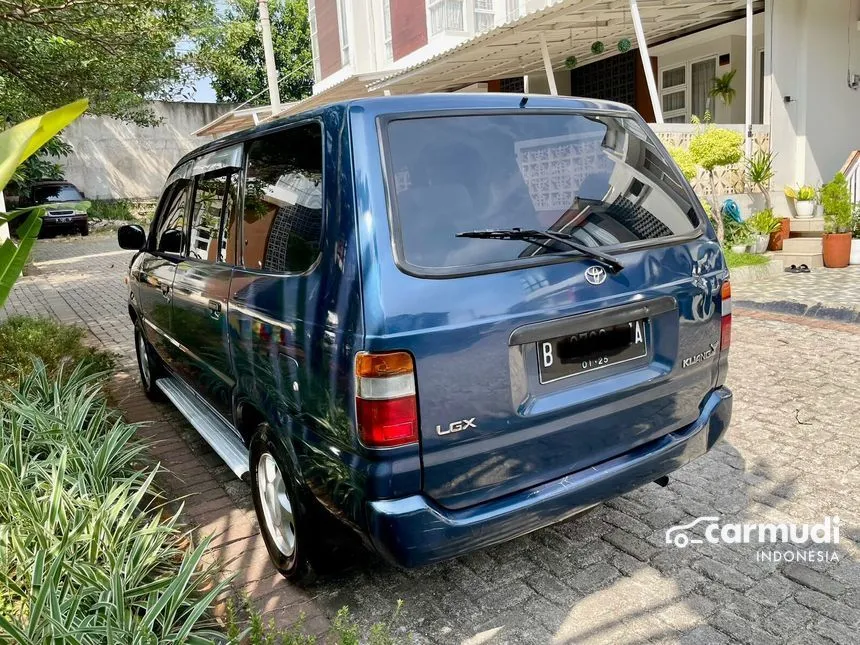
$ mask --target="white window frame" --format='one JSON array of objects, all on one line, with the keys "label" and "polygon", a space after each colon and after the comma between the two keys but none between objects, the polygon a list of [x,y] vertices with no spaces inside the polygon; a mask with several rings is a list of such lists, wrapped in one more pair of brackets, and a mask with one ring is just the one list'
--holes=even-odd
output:
[{"label": "white window frame", "polygon": [[315,82],[321,81],[321,66],[319,52],[317,25],[315,7],[315,0],[308,0],[308,11],[310,30],[310,35],[312,50],[312,54],[313,70]]},{"label": "white window frame", "polygon": [[505,0],[505,21],[508,22],[518,19],[524,15],[524,0]]},{"label": "white window frame", "polygon": [[[684,63],[660,69],[660,83],[661,109],[663,109],[663,116],[666,120],[683,116],[686,124],[690,121],[689,112],[689,63]],[[684,108],[665,112],[663,98],[668,95],[680,93],[682,90],[684,94]],[[685,69],[684,85],[664,86],[664,79],[666,73],[678,70],[678,69]]]},{"label": "white window frame", "polygon": [[[496,9],[494,0],[472,0],[473,15],[475,28],[474,29],[476,34],[491,30],[495,27],[495,9]],[[479,16],[489,16],[491,23],[489,29],[479,29]],[[479,2],[488,3],[490,7],[479,7]]]},{"label": "white window frame", "polygon": [[383,28],[385,59],[387,63],[393,62],[394,58],[393,49],[392,22],[390,4],[391,6],[391,0],[382,0],[383,10]]},{"label": "white window frame", "polygon": [[[685,117],[685,123],[690,123],[692,119],[692,66],[705,61],[713,60],[715,64],[715,74],[719,73],[720,66],[718,53],[659,68],[661,108],[663,97],[670,94],[679,93],[683,88],[684,94],[684,109],[673,110],[668,112],[664,111],[664,119],[676,118],[681,116]],[[663,86],[664,74],[681,68],[685,68],[685,84],[668,87]],[[716,107],[716,102],[711,109],[712,120],[716,117],[715,111]]]},{"label": "white window frame", "polygon": [[[449,34],[455,34],[460,35],[468,33],[468,13],[470,9],[474,7],[473,2],[469,2],[467,7],[467,0],[426,0],[426,14],[428,37],[433,38]],[[449,7],[455,2],[461,4],[462,25],[462,29],[454,29],[448,27],[448,15]],[[431,13],[434,8],[441,5],[442,9],[442,26],[441,30],[433,31],[433,25]]]},{"label": "white window frame", "polygon": [[349,18],[346,4],[346,0],[337,0],[336,4],[337,8],[339,35],[339,39],[341,51],[341,63],[343,67],[349,66],[351,61],[350,56],[351,54],[350,49],[348,20]]}]

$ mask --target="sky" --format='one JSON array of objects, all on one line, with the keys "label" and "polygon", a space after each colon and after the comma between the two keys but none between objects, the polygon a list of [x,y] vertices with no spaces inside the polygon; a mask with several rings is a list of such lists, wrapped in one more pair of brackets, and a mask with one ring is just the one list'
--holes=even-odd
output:
[{"label": "sky", "polygon": [[211,85],[211,81],[207,76],[198,80],[194,88],[194,93],[190,100],[192,102],[216,102],[216,98],[215,93]]}]

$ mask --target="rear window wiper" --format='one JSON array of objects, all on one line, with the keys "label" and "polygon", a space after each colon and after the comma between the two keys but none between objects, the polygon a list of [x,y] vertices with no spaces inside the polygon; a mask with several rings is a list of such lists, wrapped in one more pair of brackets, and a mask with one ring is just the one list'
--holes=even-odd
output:
[{"label": "rear window wiper", "polygon": [[494,229],[469,231],[457,233],[455,237],[482,239],[489,239],[523,241],[530,242],[542,247],[552,250],[552,246],[542,243],[546,241],[554,241],[565,245],[581,254],[592,258],[606,265],[614,274],[625,268],[622,262],[613,256],[581,244],[575,241],[571,235],[564,233],[549,231],[543,231],[514,228],[512,229]]}]

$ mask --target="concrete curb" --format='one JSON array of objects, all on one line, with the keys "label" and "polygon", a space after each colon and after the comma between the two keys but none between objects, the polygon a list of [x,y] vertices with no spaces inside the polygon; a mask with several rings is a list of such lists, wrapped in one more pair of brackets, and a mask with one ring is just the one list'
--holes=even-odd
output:
[{"label": "concrete curb", "polygon": [[733,299],[733,305],[739,307],[758,310],[838,322],[860,324],[860,310],[847,307],[828,307],[820,303],[812,305],[791,301],[775,301],[761,302]]},{"label": "concrete curb", "polygon": [[739,267],[730,269],[730,279],[733,284],[738,285],[751,283],[781,275],[784,269],[782,260],[778,258],[773,258],[769,263],[759,265]]}]

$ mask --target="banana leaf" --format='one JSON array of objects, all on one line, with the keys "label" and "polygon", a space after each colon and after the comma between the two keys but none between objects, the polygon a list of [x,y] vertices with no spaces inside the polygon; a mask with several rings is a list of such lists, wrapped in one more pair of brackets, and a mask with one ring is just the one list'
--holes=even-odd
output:
[{"label": "banana leaf", "polygon": [[0,190],[3,190],[20,164],[37,151],[54,136],[80,116],[88,108],[88,102],[85,98],[69,104],[23,122],[0,132]]},{"label": "banana leaf", "polygon": [[44,208],[31,208],[29,214],[17,230],[19,241],[17,245],[12,239],[5,240],[0,247],[0,308],[3,307],[17,279],[24,267],[41,228]]}]

